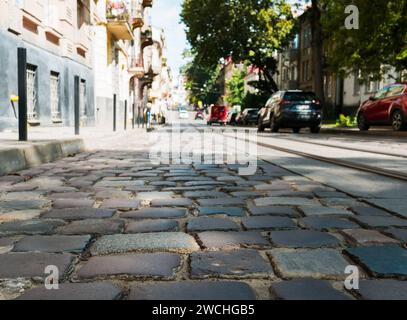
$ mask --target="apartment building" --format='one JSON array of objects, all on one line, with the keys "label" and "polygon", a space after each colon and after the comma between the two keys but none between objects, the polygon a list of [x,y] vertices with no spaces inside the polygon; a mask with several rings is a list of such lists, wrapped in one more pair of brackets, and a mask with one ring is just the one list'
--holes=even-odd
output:
[{"label": "apartment building", "polygon": [[[298,31],[296,36],[286,49],[275,56],[278,62],[277,72],[275,76],[276,81],[280,90],[294,90],[315,91],[315,68],[312,57],[313,53],[311,25],[311,9],[307,8],[302,14],[297,17]],[[374,94],[385,85],[392,83],[401,76],[390,70],[380,81],[362,82],[360,74],[358,70],[354,70],[350,75],[343,79],[336,76],[330,72],[326,67],[324,73],[325,114],[326,118],[335,119],[340,113],[349,114],[354,114],[360,104]],[[319,63],[324,66],[326,62],[320,61]]]},{"label": "apartment building", "polygon": [[73,125],[74,117],[74,76],[80,76],[80,103],[81,121],[83,125],[93,125],[95,116],[94,102],[94,79],[92,67],[92,46],[90,30],[90,10],[93,0],[0,0],[0,130],[5,129],[16,128],[17,121],[10,105],[10,95],[17,95],[18,80],[17,75],[17,47],[23,47],[27,49],[27,56],[28,68],[27,73],[28,117],[29,124],[33,126],[40,126]]}]

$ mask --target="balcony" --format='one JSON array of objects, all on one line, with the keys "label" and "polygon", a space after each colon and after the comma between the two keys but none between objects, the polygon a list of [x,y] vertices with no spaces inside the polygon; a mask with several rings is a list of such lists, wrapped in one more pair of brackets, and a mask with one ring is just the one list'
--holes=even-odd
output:
[{"label": "balcony", "polygon": [[137,56],[132,58],[131,58],[128,70],[129,72],[138,78],[140,78],[144,76],[144,65],[142,56]]},{"label": "balcony", "polygon": [[131,19],[131,23],[134,29],[143,27],[144,23],[144,18],[143,9],[140,7],[132,10]]},{"label": "balcony", "polygon": [[118,0],[109,0],[107,3],[106,10],[107,28],[109,32],[113,34],[114,37],[118,40],[133,40],[133,34],[129,22],[130,16],[126,5],[124,1]]},{"label": "balcony", "polygon": [[152,7],[153,3],[153,0],[143,0],[143,7]]},{"label": "balcony", "polygon": [[144,29],[141,34],[141,48],[143,49],[146,47],[150,46],[154,44],[153,37],[152,28],[150,27],[148,27]]}]

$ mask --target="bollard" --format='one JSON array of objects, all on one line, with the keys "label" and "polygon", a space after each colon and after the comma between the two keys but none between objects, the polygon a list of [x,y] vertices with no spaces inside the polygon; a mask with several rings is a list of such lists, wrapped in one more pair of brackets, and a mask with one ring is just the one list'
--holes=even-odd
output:
[{"label": "bollard", "polygon": [[132,129],[135,129],[135,103],[133,103],[132,106]]},{"label": "bollard", "polygon": [[115,133],[116,129],[116,109],[117,97],[115,93],[113,96],[113,130]]},{"label": "bollard", "polygon": [[18,86],[19,104],[18,113],[19,135],[19,141],[28,141],[27,128],[28,123],[27,110],[27,50],[24,48],[18,48]]},{"label": "bollard", "polygon": [[124,129],[126,132],[127,128],[127,100],[125,100],[124,111]]},{"label": "bollard", "polygon": [[80,80],[79,76],[75,76],[74,81],[74,117],[75,131],[75,135],[79,135],[80,133],[80,92],[79,94],[80,88]]}]

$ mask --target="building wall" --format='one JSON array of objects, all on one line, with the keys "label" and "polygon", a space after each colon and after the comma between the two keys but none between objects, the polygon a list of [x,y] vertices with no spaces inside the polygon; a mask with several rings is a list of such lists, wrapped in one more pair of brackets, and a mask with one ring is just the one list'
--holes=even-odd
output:
[{"label": "building wall", "polygon": [[92,125],[94,121],[94,78],[91,66],[91,53],[89,28],[86,24],[78,25],[76,0],[63,1],[59,0],[36,0],[30,1],[2,0],[0,6],[0,129],[17,128],[17,122],[10,106],[10,95],[18,95],[17,88],[18,84],[17,73],[17,47],[27,48],[27,62],[36,67],[37,109],[39,125],[44,126],[54,125],[51,117],[50,86],[50,76],[52,71],[59,74],[59,83],[58,88],[62,125],[73,125],[74,113],[73,115],[74,77],[77,75],[86,82],[86,96],[85,101],[87,118],[82,117],[82,125]]}]

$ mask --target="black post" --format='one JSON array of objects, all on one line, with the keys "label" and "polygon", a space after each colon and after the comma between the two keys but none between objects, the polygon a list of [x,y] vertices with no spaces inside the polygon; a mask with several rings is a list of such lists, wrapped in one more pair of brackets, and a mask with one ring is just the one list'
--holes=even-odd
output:
[{"label": "black post", "polygon": [[113,130],[115,133],[116,129],[116,109],[117,97],[115,93],[113,96]]},{"label": "black post", "polygon": [[75,131],[75,135],[79,135],[80,133],[80,98],[79,94],[80,88],[80,80],[79,76],[75,76],[74,81],[74,113]]},{"label": "black post", "polygon": [[132,129],[135,129],[135,103],[133,103],[132,106],[132,116],[133,114],[132,119]]},{"label": "black post", "polygon": [[127,128],[127,100],[125,100],[124,113],[124,129],[126,132]]},{"label": "black post", "polygon": [[19,141],[28,141],[27,128],[27,124],[28,120],[27,113],[27,50],[24,48],[18,48],[18,84],[19,106],[18,114],[19,130]]}]

